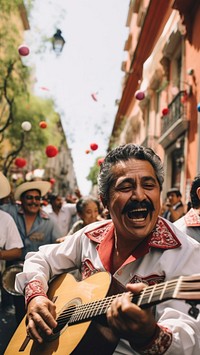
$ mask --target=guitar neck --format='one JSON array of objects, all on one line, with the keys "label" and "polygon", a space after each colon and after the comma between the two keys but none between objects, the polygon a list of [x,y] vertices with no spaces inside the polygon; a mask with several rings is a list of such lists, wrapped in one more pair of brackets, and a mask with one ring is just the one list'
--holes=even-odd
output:
[{"label": "guitar neck", "polygon": [[[142,292],[137,295],[130,294],[130,298],[132,302],[142,308],[146,308],[151,306],[171,299],[198,300],[200,299],[200,279],[199,275],[195,276],[185,277],[181,276],[178,279],[169,281],[151,286],[146,287]],[[105,315],[107,311],[113,300],[122,294],[117,294],[90,303],[82,304],[78,306],[73,306],[67,309],[69,319],[70,319],[68,324],[74,324],[83,322],[89,320],[93,319],[98,316]]]}]

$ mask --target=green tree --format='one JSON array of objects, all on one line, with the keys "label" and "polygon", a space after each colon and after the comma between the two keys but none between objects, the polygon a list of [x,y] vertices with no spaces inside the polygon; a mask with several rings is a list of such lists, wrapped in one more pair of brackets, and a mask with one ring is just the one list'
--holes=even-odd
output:
[{"label": "green tree", "polygon": [[[10,21],[10,16],[19,16],[19,8],[22,4],[22,1],[16,0],[0,0],[0,16],[1,20],[0,27],[1,48],[0,57],[0,155],[0,167],[3,168],[4,173],[7,174],[8,169],[12,161],[15,157],[17,153],[23,147],[23,136],[21,136],[20,143],[15,149],[11,148],[10,152],[5,151],[6,138],[8,131],[16,120],[15,113],[17,109],[16,104],[18,98],[28,96],[28,79],[30,75],[28,68],[23,65],[17,49],[17,40],[20,36],[17,26],[15,22]],[[9,161],[9,165],[5,164],[6,160]]]},{"label": "green tree", "polygon": [[[0,0],[0,15],[1,19],[0,28],[1,47],[0,56],[0,169],[7,175],[16,157],[20,154],[29,161],[32,152],[34,155],[34,168],[46,164],[45,148],[48,142],[54,142],[54,144],[59,143],[59,130],[54,129],[60,122],[60,118],[54,109],[54,104],[52,100],[46,100],[32,96],[30,93],[31,75],[30,69],[23,64],[23,60],[20,56],[18,52],[19,41],[21,37],[15,21],[10,21],[10,17],[19,17],[19,10],[23,3],[21,0]],[[30,132],[24,132],[21,124],[25,121],[29,121],[32,127]],[[41,129],[39,125],[40,121],[47,121],[48,129]],[[25,2],[31,4],[31,0]]]},{"label": "green tree", "polygon": [[100,169],[99,162],[98,164],[99,159],[102,159],[102,157],[97,157],[94,164],[90,169],[90,171],[87,177],[87,180],[90,181],[91,181],[93,188],[96,184],[97,186],[97,179]]}]

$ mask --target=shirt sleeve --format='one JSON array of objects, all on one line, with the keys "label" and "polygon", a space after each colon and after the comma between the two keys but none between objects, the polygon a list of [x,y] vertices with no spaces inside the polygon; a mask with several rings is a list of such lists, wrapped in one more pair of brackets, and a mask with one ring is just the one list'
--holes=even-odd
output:
[{"label": "shirt sleeve", "polygon": [[15,286],[19,293],[23,293],[25,288],[28,283],[34,280],[37,280],[41,282],[44,291],[47,292],[48,288],[48,281],[54,276],[63,273],[67,270],[71,268],[75,268],[80,269],[81,263],[81,247],[82,233],[77,232],[76,238],[74,235],[68,236],[64,242],[60,243],[44,245],[40,247],[38,252],[31,252],[27,253],[22,273],[17,274]]},{"label": "shirt sleeve", "polygon": [[163,326],[171,330],[172,334],[172,341],[170,346],[164,355],[175,355],[173,354],[180,355],[199,355],[200,351],[200,316],[196,319],[195,319],[184,313],[175,309],[169,308],[167,307],[164,311],[157,324]]},{"label": "shirt sleeve", "polygon": [[73,216],[77,214],[76,205],[77,204],[72,204],[68,203],[66,206],[66,209],[67,207],[70,212],[71,216]]},{"label": "shirt sleeve", "polygon": [[48,221],[50,225],[51,235],[51,239],[53,243],[59,238],[63,236],[63,235],[60,229],[58,224],[56,224],[56,222],[52,219],[50,218]]},{"label": "shirt sleeve", "polygon": [[23,243],[21,238],[17,227],[13,219],[9,214],[5,213],[4,220],[4,224],[6,231],[6,236],[5,249],[8,250],[15,248],[23,248]]}]

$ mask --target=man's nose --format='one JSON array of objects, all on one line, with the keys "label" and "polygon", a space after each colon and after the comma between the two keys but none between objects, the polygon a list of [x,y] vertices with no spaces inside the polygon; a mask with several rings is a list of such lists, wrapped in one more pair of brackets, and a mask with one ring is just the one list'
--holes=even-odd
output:
[{"label": "man's nose", "polygon": [[133,189],[131,199],[135,200],[142,201],[145,199],[145,194],[144,190],[141,186],[137,186],[137,187]]}]

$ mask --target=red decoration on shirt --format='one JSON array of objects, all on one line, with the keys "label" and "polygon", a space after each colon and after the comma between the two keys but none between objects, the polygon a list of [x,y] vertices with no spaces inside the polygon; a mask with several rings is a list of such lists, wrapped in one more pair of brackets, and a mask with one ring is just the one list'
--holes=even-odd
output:
[{"label": "red decoration on shirt", "polygon": [[25,300],[26,304],[28,304],[32,298],[33,298],[37,296],[42,296],[47,297],[47,296],[43,288],[42,282],[38,280],[34,280],[30,282],[29,282],[26,287],[25,290]]},{"label": "red decoration on shirt", "polygon": [[198,211],[195,212],[195,211],[192,207],[186,214],[184,217],[185,222],[187,227],[199,227],[200,225],[200,216],[198,215]]},{"label": "red decoration on shirt", "polygon": [[144,347],[135,347],[133,342],[132,348],[134,349],[142,355],[151,355],[164,354],[170,346],[172,342],[172,335],[171,331],[167,328],[159,325],[156,325],[156,329],[154,337],[148,345]]}]

